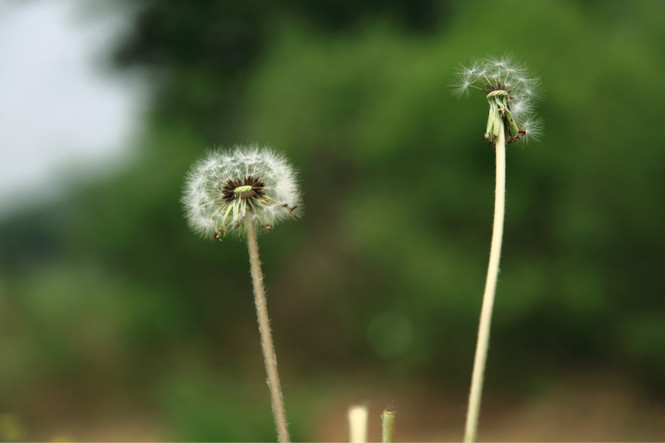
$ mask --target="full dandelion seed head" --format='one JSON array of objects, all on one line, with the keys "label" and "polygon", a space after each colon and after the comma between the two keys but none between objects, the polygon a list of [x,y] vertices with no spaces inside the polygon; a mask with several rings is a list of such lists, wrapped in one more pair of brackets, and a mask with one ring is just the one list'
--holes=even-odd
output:
[{"label": "full dandelion seed head", "polygon": [[530,76],[526,68],[518,64],[507,54],[500,58],[487,58],[475,61],[469,66],[463,66],[457,71],[458,81],[453,86],[453,93],[460,96],[467,94],[471,88],[483,92],[486,96],[490,107],[487,126],[482,138],[492,143],[495,142],[500,130],[500,125],[504,125],[507,144],[523,139],[529,138],[538,139],[542,125],[533,114],[534,102],[538,97],[539,80]]},{"label": "full dandelion seed head", "polygon": [[283,157],[268,149],[251,146],[249,147],[236,147],[230,151],[219,150],[211,153],[194,165],[188,175],[182,200],[185,207],[187,220],[193,231],[207,237],[221,240],[230,232],[242,236],[245,230],[245,223],[253,223],[260,229],[274,231],[274,225],[281,220],[297,216],[297,209],[300,203],[300,195],[293,169]]}]

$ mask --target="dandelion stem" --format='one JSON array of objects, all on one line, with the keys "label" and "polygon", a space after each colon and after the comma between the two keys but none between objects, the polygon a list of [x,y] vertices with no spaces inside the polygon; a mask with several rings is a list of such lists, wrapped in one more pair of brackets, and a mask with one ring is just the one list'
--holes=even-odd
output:
[{"label": "dandelion stem", "polygon": [[348,411],[349,433],[349,439],[350,443],[367,443],[367,430],[368,410],[366,406],[351,406]]},{"label": "dandelion stem", "polygon": [[395,411],[387,409],[383,411],[382,416],[382,443],[394,443],[395,439]]},{"label": "dandelion stem", "polygon": [[279,441],[283,443],[290,442],[283,398],[277,366],[276,356],[270,328],[266,301],[254,222],[249,219],[245,224],[254,294],[260,336],[271,399],[274,419]]},{"label": "dandelion stem", "polygon": [[487,357],[492,313],[496,289],[503,232],[505,205],[505,130],[504,123],[499,124],[499,134],[495,143],[496,163],[496,181],[494,219],[488,268],[482,304],[472,378],[467,415],[464,442],[474,442],[476,438],[484,375]]}]

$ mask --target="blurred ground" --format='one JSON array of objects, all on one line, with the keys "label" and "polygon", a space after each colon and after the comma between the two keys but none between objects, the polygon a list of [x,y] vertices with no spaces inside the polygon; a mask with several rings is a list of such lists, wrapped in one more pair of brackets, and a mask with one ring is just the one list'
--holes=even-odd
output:
[{"label": "blurred ground", "polygon": [[[662,441],[665,437],[665,404],[653,401],[626,385],[624,381],[586,374],[581,377],[564,381],[528,398],[513,397],[491,393],[484,398],[478,437],[479,441],[523,442],[590,441]],[[380,441],[381,424],[379,415],[384,407],[394,407],[397,412],[397,441],[461,441],[463,434],[466,403],[466,398],[442,393],[433,397],[433,391],[415,384],[412,390],[402,391],[391,396],[380,390],[366,396],[370,410],[369,441]],[[315,441],[347,441],[346,424],[343,418],[346,405],[358,403],[358,395],[348,392],[336,399],[323,412],[319,427],[311,438]],[[361,387],[358,392],[366,392],[367,388]]]},{"label": "blurred ground", "polygon": [[[665,405],[634,389],[625,381],[612,376],[586,373],[547,387],[527,397],[491,393],[485,397],[478,439],[482,441],[518,442],[539,441],[547,442],[564,441],[664,441]],[[363,404],[370,410],[369,441],[380,441],[380,414],[384,407],[397,410],[397,441],[460,441],[463,432],[466,403],[465,396],[416,383],[396,389],[369,383],[357,386],[351,382],[336,389],[336,394],[328,398],[318,398],[313,407],[307,440],[329,442],[348,440],[346,412],[350,405]],[[43,411],[34,411],[42,425],[40,430],[28,429],[20,417],[0,416],[0,436],[1,440],[58,441],[165,441],[169,434],[155,414],[137,404],[134,411],[108,401],[103,404],[77,405],[67,403],[66,394],[53,390],[40,392],[57,403],[57,409],[45,404]]]}]

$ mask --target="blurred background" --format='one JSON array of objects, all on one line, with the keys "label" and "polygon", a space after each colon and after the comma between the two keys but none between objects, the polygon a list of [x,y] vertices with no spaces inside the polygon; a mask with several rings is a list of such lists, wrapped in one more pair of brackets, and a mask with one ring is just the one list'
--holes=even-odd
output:
[{"label": "blurred background", "polygon": [[665,151],[664,147],[665,1],[498,1],[390,0],[344,1],[119,0],[114,2],[23,0],[0,0],[0,440],[266,441],[274,438],[244,243],[203,241],[188,230],[179,201],[184,177],[192,162],[212,148],[257,142],[283,152],[300,171],[306,216],[259,239],[288,415],[294,440],[344,441],[346,408],[357,403],[370,406],[370,437],[379,437],[381,409],[397,409],[397,440],[452,441],[461,439],[490,238],[494,185],[493,149],[480,140],[488,109],[482,93],[459,100],[449,94],[457,67],[478,57],[513,53],[542,79],[543,98],[537,109],[546,126],[541,142],[508,147],[507,218],[479,438],[498,441],[665,440]]}]

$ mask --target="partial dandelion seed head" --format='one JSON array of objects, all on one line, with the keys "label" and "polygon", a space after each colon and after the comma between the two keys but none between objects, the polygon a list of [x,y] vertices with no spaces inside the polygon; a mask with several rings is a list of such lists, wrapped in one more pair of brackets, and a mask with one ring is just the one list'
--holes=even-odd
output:
[{"label": "partial dandelion seed head", "polygon": [[228,151],[220,150],[211,152],[192,167],[187,177],[184,194],[182,199],[189,225],[193,231],[207,237],[220,240],[230,233],[242,236],[245,230],[245,223],[254,223],[257,228],[272,231],[278,222],[298,215],[297,209],[300,204],[300,194],[294,171],[283,156],[275,153],[268,148],[251,147],[237,147]]},{"label": "partial dandelion seed head", "polygon": [[477,60],[468,66],[461,66],[457,73],[457,81],[453,86],[453,94],[460,96],[467,94],[471,90],[476,90],[484,93],[490,106],[490,113],[486,130],[482,138],[493,143],[497,138],[500,125],[503,124],[506,132],[506,143],[511,143],[529,136],[529,131],[535,137],[542,125],[534,118],[534,103],[539,96],[538,92],[539,80],[531,76],[526,68],[518,63],[509,55],[505,55],[499,58],[488,58]]}]

